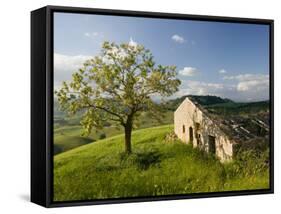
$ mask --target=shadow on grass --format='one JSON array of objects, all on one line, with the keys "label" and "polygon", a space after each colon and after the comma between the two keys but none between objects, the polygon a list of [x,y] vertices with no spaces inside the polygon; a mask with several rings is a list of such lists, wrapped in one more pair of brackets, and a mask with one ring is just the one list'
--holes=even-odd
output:
[{"label": "shadow on grass", "polygon": [[147,170],[149,167],[154,166],[158,166],[161,161],[161,154],[157,150],[155,151],[138,151],[129,155],[124,153],[122,153],[120,154],[120,158],[122,162],[130,162],[134,163],[137,167],[138,169],[143,170]]}]

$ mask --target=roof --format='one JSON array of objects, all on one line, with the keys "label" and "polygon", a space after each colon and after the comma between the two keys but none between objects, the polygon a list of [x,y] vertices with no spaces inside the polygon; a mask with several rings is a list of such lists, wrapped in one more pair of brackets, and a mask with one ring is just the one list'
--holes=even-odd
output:
[{"label": "roof", "polygon": [[220,130],[224,132],[230,139],[235,141],[235,143],[242,143],[247,141],[251,141],[255,139],[267,137],[269,134],[269,111],[264,109],[260,111],[253,111],[252,112],[250,108],[248,113],[246,113],[237,111],[224,113],[223,104],[220,104],[219,111],[214,111],[214,105],[207,106],[209,105],[204,106],[199,104],[194,98],[188,96],[188,99],[194,103],[206,116],[214,122],[216,126],[220,128]]}]

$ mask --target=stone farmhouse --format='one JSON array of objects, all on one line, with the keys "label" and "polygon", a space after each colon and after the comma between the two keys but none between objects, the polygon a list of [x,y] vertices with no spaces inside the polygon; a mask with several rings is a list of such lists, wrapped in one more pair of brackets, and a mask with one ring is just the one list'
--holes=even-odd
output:
[{"label": "stone farmhouse", "polygon": [[[255,132],[247,129],[243,124],[249,124],[249,121],[226,119],[218,119],[219,117],[214,118],[209,112],[190,97],[187,97],[174,112],[174,131],[178,138],[187,143],[191,143],[193,146],[215,155],[223,162],[231,160],[240,144],[244,142],[259,138]],[[268,133],[270,127],[266,123],[260,120],[250,120],[252,124]]]}]

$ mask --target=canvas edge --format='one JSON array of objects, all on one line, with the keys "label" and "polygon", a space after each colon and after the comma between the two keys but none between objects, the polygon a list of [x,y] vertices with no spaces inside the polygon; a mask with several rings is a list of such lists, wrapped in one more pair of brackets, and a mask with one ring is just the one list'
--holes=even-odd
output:
[{"label": "canvas edge", "polygon": [[47,176],[47,168],[45,158],[47,158],[46,149],[47,144],[46,139],[46,125],[45,121],[46,113],[46,91],[44,86],[46,83],[46,46],[46,34],[47,36],[46,25],[47,21],[46,16],[46,8],[41,8],[31,12],[31,82],[31,89],[30,87],[31,95],[31,146],[30,150],[31,168],[30,201],[43,206],[47,206],[46,201],[47,194],[46,190]]}]

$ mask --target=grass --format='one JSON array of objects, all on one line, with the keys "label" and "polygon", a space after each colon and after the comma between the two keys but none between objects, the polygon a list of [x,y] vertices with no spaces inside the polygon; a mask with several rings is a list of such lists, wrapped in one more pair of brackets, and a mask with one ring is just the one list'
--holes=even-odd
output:
[{"label": "grass", "polygon": [[129,156],[123,153],[124,149],[123,135],[119,135],[94,142],[63,153],[59,154],[54,157],[54,201],[86,200],[127,197],[153,196],[162,195],[195,193],[200,192],[211,192],[236,190],[264,189],[269,187],[269,175],[267,167],[255,167],[256,161],[245,162],[243,155],[237,162],[226,164],[221,164],[216,158],[182,143],[178,141],[172,142],[165,142],[165,135],[173,130],[173,126],[169,125],[155,127],[143,129],[134,131],[132,137],[133,147],[133,153]]},{"label": "grass", "polygon": [[92,132],[89,136],[85,137],[81,135],[83,131],[82,127],[79,125],[65,125],[54,129],[54,154],[58,154],[75,148],[95,141],[101,139],[105,135],[106,137],[110,137],[121,133],[122,131],[121,129],[117,129],[117,128],[113,126],[109,127],[105,127],[103,130],[99,131]]},{"label": "grass", "polygon": [[[81,136],[83,129],[79,122],[81,118],[77,116],[70,118],[65,119],[62,117],[57,117],[55,121],[54,128],[54,154],[58,154],[92,142],[99,140],[103,138],[108,138],[120,134],[124,133],[123,127],[118,126],[118,125],[113,123],[106,126],[101,130],[93,130],[89,136],[85,137]],[[153,120],[147,112],[143,112],[138,123],[138,129],[142,129],[148,127],[159,126],[159,121]],[[162,124],[169,124],[173,122],[173,111],[169,111],[164,114]]]}]

